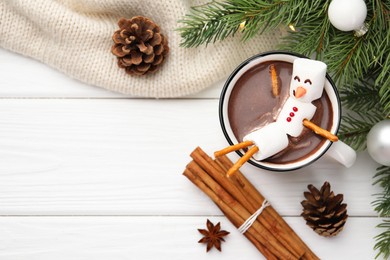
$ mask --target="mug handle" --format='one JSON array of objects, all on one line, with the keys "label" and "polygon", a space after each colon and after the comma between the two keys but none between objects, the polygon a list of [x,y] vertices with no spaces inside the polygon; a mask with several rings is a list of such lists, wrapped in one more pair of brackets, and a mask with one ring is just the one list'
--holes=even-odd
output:
[{"label": "mug handle", "polygon": [[339,141],[333,143],[328,150],[326,154],[332,158],[336,160],[348,168],[352,166],[356,160],[356,151],[349,146],[343,142],[339,140]]}]

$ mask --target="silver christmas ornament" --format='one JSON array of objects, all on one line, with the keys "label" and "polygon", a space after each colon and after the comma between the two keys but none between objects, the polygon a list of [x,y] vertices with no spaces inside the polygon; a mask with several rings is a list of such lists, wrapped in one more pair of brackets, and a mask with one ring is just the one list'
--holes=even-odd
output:
[{"label": "silver christmas ornament", "polygon": [[390,166],[390,119],[387,119],[380,122],[373,126],[367,136],[367,148],[368,152],[373,159],[377,162],[381,164],[386,166]]}]

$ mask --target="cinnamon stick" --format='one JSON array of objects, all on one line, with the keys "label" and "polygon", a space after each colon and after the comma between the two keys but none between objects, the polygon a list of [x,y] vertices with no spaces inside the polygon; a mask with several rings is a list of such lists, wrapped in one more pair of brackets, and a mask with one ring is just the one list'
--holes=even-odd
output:
[{"label": "cinnamon stick", "polygon": [[245,198],[244,194],[235,186],[229,184],[229,180],[225,178],[224,174],[223,169],[208,156],[204,151],[197,147],[190,155],[196,163],[208,173],[217,182],[223,187],[224,187],[229,194],[235,194],[237,201],[243,205],[246,209],[256,210]]},{"label": "cinnamon stick", "polygon": [[[299,248],[303,248],[307,252],[303,255],[303,259],[319,259],[311,250],[300,238],[284,220],[275,210],[272,206],[265,209],[262,214],[263,217],[267,218],[267,222],[271,223],[274,221],[276,221],[278,227],[288,235],[283,235],[283,238],[289,241],[290,245],[294,247],[295,250],[299,250]],[[245,196],[252,198],[251,201],[256,203],[255,207],[260,207],[265,199],[261,194],[246,178],[240,171],[237,171],[233,178],[229,178],[236,183],[237,187],[244,191]],[[227,156],[222,156],[216,159],[216,160],[228,170],[233,164]]]},{"label": "cinnamon stick", "polygon": [[[199,176],[189,169],[187,167],[183,174],[193,183],[207,195],[220,208],[233,224],[237,228],[244,223],[245,219],[240,216],[232,207],[231,209],[230,203],[226,203],[224,199],[218,194],[209,187]],[[270,241],[266,240],[258,231],[258,230],[254,228],[249,228],[247,233],[256,238],[263,245],[261,253],[263,254],[267,254],[271,253],[273,255],[277,258],[282,259],[294,259],[289,254],[282,251],[278,251],[278,250],[274,248]],[[267,247],[267,251],[263,249]]]},{"label": "cinnamon stick", "polygon": [[[267,208],[272,208],[272,204],[271,206],[266,208],[262,213],[262,217],[257,219],[271,232],[273,232],[274,236],[291,252],[293,252],[296,256],[301,257],[305,254],[305,249],[295,241],[291,235],[283,228],[278,219],[271,215]],[[260,208],[264,200],[260,201],[256,201],[250,193],[246,189],[241,188],[246,185],[240,179],[236,177],[229,178],[235,185],[241,189],[245,196],[252,205],[256,208]],[[231,166],[225,165],[227,164],[223,161],[228,158],[226,157],[222,158],[217,158],[216,161],[218,163],[227,171]]]},{"label": "cinnamon stick", "polygon": [[[252,235],[247,232],[243,234],[245,235],[244,236],[248,238],[248,239],[263,255],[267,260],[278,260],[278,258],[274,255],[265,247]],[[262,251],[260,249],[261,247]],[[237,228],[239,228],[238,226]]]},{"label": "cinnamon stick", "polygon": [[[191,171],[191,172],[205,183],[216,195],[223,202],[238,215],[239,215],[242,220],[239,224],[241,225],[252,215],[239,203],[220,185],[209,176],[207,172],[202,169],[196,162],[192,161],[187,165],[187,169]],[[252,228],[258,233],[258,237],[260,241],[264,241],[265,246],[270,252],[283,259],[297,259],[298,257],[290,253],[262,224],[256,221],[250,229]]]},{"label": "cinnamon stick", "polygon": [[[264,200],[264,197],[260,202],[251,196],[249,196],[245,190],[239,187],[241,186],[233,183],[235,181],[240,179],[238,178],[226,178],[226,169],[232,168],[233,163],[225,156],[218,157],[215,162],[210,156],[208,156],[199,146],[191,153],[191,157],[198,163],[226,190],[238,201],[243,205],[250,214],[252,214],[259,209]],[[302,256],[306,252],[301,246],[294,244],[290,244],[295,241],[289,239],[283,239],[283,227],[277,224],[276,220],[269,218],[268,221],[263,218],[259,218],[259,220],[264,227],[271,232],[272,232],[276,239],[280,241],[292,254],[298,257]],[[225,167],[218,163],[218,160],[228,160],[230,163],[230,165]],[[266,210],[261,214],[269,215]],[[288,235],[285,236],[289,237]]]}]

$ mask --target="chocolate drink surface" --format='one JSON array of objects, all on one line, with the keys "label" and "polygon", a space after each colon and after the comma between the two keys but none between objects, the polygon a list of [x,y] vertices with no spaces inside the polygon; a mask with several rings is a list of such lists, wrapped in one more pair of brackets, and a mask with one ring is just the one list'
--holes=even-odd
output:
[{"label": "chocolate drink surface", "polygon": [[[237,81],[233,89],[228,102],[228,115],[231,128],[238,142],[242,142],[244,137],[249,133],[277,120],[278,115],[289,95],[289,90],[292,74],[292,63],[280,61],[270,61],[256,65],[244,73]],[[317,151],[324,143],[326,139],[313,133],[310,129],[305,128],[298,137],[293,137],[289,136],[289,146],[282,151],[263,161],[279,164],[290,163],[304,159]],[[333,113],[330,101],[325,91],[324,91],[321,98],[312,102],[317,108],[314,116],[311,120],[313,123],[325,129],[330,130],[332,126]],[[278,82],[280,85],[280,92],[279,96],[275,97],[272,92],[272,85],[270,69],[270,64],[274,64],[278,77]]]}]

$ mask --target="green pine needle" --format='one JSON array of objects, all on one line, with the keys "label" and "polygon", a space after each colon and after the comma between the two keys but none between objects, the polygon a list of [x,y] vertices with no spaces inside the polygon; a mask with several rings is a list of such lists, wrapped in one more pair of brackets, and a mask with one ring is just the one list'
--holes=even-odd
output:
[{"label": "green pine needle", "polygon": [[390,209],[389,211],[390,205],[390,195],[383,195],[376,194],[376,200],[373,201],[372,204],[377,212],[384,216],[390,216]]},{"label": "green pine needle", "polygon": [[383,232],[375,237],[376,243],[374,247],[375,250],[379,250],[378,254],[376,255],[376,259],[377,258],[382,255],[383,258],[386,259],[390,258],[390,219],[386,219],[388,220],[384,220],[382,224],[377,225],[377,227],[384,230]]},{"label": "green pine needle", "polygon": [[384,192],[388,195],[390,195],[390,187],[387,186],[390,180],[390,166],[382,166],[377,169],[378,170],[376,174],[373,177],[378,179],[373,183],[376,184],[380,184],[381,187],[385,188]]},{"label": "green pine needle", "polygon": [[[373,185],[378,185],[383,188],[383,192],[379,194],[376,194],[377,199],[372,203],[378,213],[380,217],[390,218],[390,166],[382,166],[377,169],[377,172],[374,176],[374,181]],[[378,250],[377,258],[381,255],[384,259],[388,259],[390,256],[390,219],[387,219],[377,226],[379,228],[383,228],[384,230],[383,232],[375,237],[376,243],[373,250]]]},{"label": "green pine needle", "polygon": [[180,45],[184,47],[195,47],[204,44],[214,43],[218,40],[223,40],[229,36],[233,35],[238,30],[240,22],[236,23],[227,20],[226,17],[230,12],[227,4],[216,2],[212,2],[206,5],[191,7],[191,13],[186,15],[183,19],[178,22],[182,24],[182,27],[178,29],[182,38],[185,39]]},{"label": "green pine needle", "polygon": [[382,189],[383,187],[383,191],[381,194],[377,194],[377,200],[376,200],[372,203],[375,207],[375,209],[380,215],[381,216],[386,217],[390,217],[390,187],[389,182],[390,184],[390,167],[388,166],[382,166],[377,169],[377,172],[374,177],[374,181],[373,185],[379,185]]},{"label": "green pine needle", "polygon": [[348,114],[342,117],[342,121],[338,135],[340,139],[347,143],[357,151],[363,151],[366,147],[366,138],[368,133],[375,124],[380,121],[383,120],[383,116],[381,114],[373,113],[362,113],[356,112],[352,115]]},{"label": "green pine needle", "polygon": [[368,75],[364,77],[366,78],[355,83],[352,88],[344,88],[339,91],[341,100],[344,107],[351,110],[359,112],[360,111],[370,111],[375,110],[379,113],[383,111],[382,107],[380,103],[380,97],[378,93],[379,89],[374,83],[374,77]]},{"label": "green pine needle", "polygon": [[[286,26],[291,23],[296,21],[297,17],[312,17],[318,9],[324,9],[324,3],[326,7],[326,1],[310,1],[288,0],[262,1],[258,0],[229,0],[225,1],[213,1],[204,5],[192,7],[189,13],[184,16],[179,22],[180,26],[178,30],[182,38],[181,47],[196,47],[200,45],[212,43],[223,40],[230,36],[234,36],[236,32],[240,31],[242,40],[245,41],[253,37],[258,33],[271,30],[282,24]],[[320,16],[316,20],[322,20]]]}]

